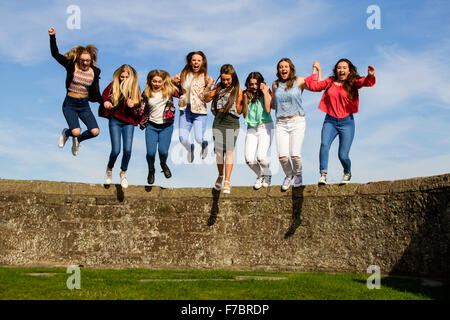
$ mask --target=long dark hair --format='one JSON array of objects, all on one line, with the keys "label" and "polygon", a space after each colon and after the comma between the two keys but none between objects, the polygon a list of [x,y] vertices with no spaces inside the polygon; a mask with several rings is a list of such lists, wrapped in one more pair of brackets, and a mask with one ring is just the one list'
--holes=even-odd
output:
[{"label": "long dark hair", "polygon": [[244,93],[245,93],[248,91],[249,91],[250,84],[250,80],[254,79],[258,82],[257,83],[258,88],[256,94],[253,95],[251,101],[254,102],[258,100],[262,95],[262,92],[260,88],[261,83],[264,83],[264,79],[260,72],[251,72],[248,76],[245,82],[246,89]]},{"label": "long dark hair", "polygon": [[348,76],[344,81],[342,85],[345,90],[346,90],[348,98],[351,100],[353,100],[358,97],[358,91],[355,87],[354,84],[355,80],[361,78],[357,71],[357,68],[353,65],[351,61],[345,58],[341,58],[335,65],[333,69],[333,73],[332,77],[333,81],[337,81],[339,79],[337,74],[337,70],[338,64],[342,62],[346,62],[347,63],[349,68],[349,72],[350,72]]},{"label": "long dark hair", "polygon": [[240,86],[237,74],[234,68],[231,64],[226,64],[221,67],[220,71],[220,75],[218,81],[222,74],[231,75],[232,77],[232,81],[231,85],[227,88],[224,86],[222,82],[219,82],[216,88],[217,88],[214,95],[212,103],[212,109],[217,111],[217,102],[220,98],[224,96],[229,92],[230,92],[229,98],[224,108],[224,113],[228,113],[233,105],[237,100],[239,93]]},{"label": "long dark hair", "polygon": [[205,82],[206,84],[207,70],[207,59],[205,54],[201,51],[197,51],[193,52],[190,52],[186,57],[186,64],[182,71],[180,75],[181,83],[183,83],[186,77],[186,76],[189,72],[193,72],[191,64],[192,57],[197,54],[201,56],[203,61],[201,66],[198,72],[198,75],[203,74],[205,78]]},{"label": "long dark hair", "polygon": [[[295,67],[291,60],[288,58],[283,58],[278,62],[277,67],[277,74],[276,72],[277,79],[275,82],[277,87],[279,86],[279,82],[286,82],[286,86],[285,90],[292,89],[293,85],[296,80],[296,72]],[[289,64],[290,70],[288,79],[286,81],[282,79],[281,75],[279,72],[279,66],[281,62],[286,62]]]}]

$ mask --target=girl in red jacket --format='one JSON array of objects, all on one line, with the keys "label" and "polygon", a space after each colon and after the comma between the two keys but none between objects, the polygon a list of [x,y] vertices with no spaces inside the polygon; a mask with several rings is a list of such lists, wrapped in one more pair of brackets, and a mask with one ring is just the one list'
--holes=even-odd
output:
[{"label": "girl in red jacket", "polygon": [[116,160],[121,150],[121,142],[123,139],[123,154],[121,164],[120,180],[122,188],[128,188],[128,182],[126,173],[131,156],[132,145],[135,126],[139,124],[140,119],[139,115],[140,109],[141,96],[138,81],[138,75],[134,68],[128,65],[124,64],[115,71],[113,76],[113,80],[104,91],[102,96],[104,103],[104,110],[101,106],[99,110],[99,115],[109,119],[109,129],[111,141],[111,151],[105,175],[105,184],[108,185],[112,183],[112,170]]},{"label": "girl in red jacket", "polygon": [[[344,170],[344,174],[342,179],[341,184],[346,184],[350,182],[351,176],[351,162],[349,156],[350,148],[354,137],[355,127],[353,114],[358,112],[359,102],[358,90],[364,86],[369,87],[373,86],[376,82],[375,75],[375,69],[372,65],[368,67],[368,77],[360,77],[355,66],[347,59],[340,59],[336,64],[333,70],[333,75],[325,80],[317,82],[315,74],[305,79],[306,87],[312,91],[320,91],[325,90],[318,108],[326,113],[321,134],[321,143],[319,159],[321,176],[318,183],[320,185],[327,183],[326,177],[328,164],[329,152],[330,147],[335,138],[339,135],[339,143],[338,156]],[[314,66],[320,73],[321,69],[320,65],[317,61]]]}]

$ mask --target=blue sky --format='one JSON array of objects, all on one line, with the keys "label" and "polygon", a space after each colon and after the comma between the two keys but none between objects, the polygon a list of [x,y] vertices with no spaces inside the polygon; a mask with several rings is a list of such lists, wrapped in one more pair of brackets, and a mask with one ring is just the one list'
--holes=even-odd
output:
[{"label": "blue sky", "polygon": [[[249,72],[260,71],[268,83],[275,81],[276,65],[280,58],[290,57],[296,66],[298,76],[307,76],[311,73],[313,60],[319,60],[326,77],[338,59],[346,56],[357,66],[360,74],[365,76],[368,64],[376,67],[377,85],[360,91],[360,112],[355,115],[356,133],[351,151],[353,182],[391,180],[450,173],[450,23],[450,4],[447,0],[427,1],[281,1],[250,0],[208,1],[101,1],[78,1],[0,2],[0,55],[2,99],[0,125],[0,179],[70,181],[88,183],[102,183],[110,150],[110,143],[107,119],[99,118],[100,136],[83,143],[77,157],[71,156],[70,140],[63,150],[57,147],[58,136],[66,124],[61,109],[65,94],[65,70],[51,57],[47,29],[55,26],[59,49],[63,53],[76,45],[95,44],[99,49],[99,66],[102,71],[100,85],[102,91],[111,80],[114,70],[124,63],[130,64],[139,72],[141,89],[145,87],[145,77],[151,69],[165,69],[172,75],[181,72],[187,52],[200,49],[207,54],[209,74],[216,80],[221,64],[230,63],[236,68],[242,87]],[[204,161],[200,161],[198,144],[194,164],[187,164],[185,152],[178,140],[177,118],[168,163],[174,176],[169,180],[157,171],[155,184],[165,187],[212,187],[217,175],[215,160],[211,152]],[[317,109],[321,94],[304,91],[303,98],[307,126],[302,155],[304,184],[316,184],[318,179],[320,132],[325,114]],[[147,170],[144,132],[136,128],[132,155],[127,174],[131,185],[146,185]],[[241,119],[241,130],[236,151],[236,162],[231,179],[231,185],[253,185],[256,176],[244,163],[245,128]],[[342,168],[337,157],[337,139],[330,152],[328,181],[337,184],[342,176]],[[381,29],[369,30],[365,22],[370,16],[365,10],[371,5],[380,6]],[[273,184],[281,184],[284,176],[278,162],[275,141],[270,151]],[[67,29],[66,22],[71,15],[65,12],[70,5],[77,5],[81,11],[80,30]],[[119,183],[120,155],[116,163],[113,183]],[[208,114],[208,137],[212,145],[211,129],[213,118]],[[91,104],[92,111],[97,114],[98,104]]]}]

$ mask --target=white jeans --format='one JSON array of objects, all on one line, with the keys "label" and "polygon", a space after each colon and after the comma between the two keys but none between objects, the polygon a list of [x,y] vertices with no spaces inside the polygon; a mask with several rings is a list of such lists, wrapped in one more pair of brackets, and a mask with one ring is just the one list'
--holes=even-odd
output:
[{"label": "white jeans", "polygon": [[260,125],[256,127],[248,127],[246,136],[245,145],[245,158],[246,162],[250,163],[261,162],[266,162],[267,153],[270,147],[272,141],[273,135],[273,122]]},{"label": "white jeans", "polygon": [[301,116],[300,116],[285,120],[281,119],[277,119],[276,126],[276,138],[278,149],[278,157],[300,157],[301,155],[303,141],[304,141],[306,125],[305,117]]}]

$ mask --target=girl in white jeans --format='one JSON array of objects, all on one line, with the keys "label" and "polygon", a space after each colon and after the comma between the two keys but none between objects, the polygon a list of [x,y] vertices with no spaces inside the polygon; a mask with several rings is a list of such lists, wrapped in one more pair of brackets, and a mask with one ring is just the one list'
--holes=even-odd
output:
[{"label": "girl in white jeans", "polygon": [[264,82],[263,76],[258,72],[251,72],[248,76],[245,83],[246,87],[243,97],[243,113],[245,118],[245,122],[248,126],[245,144],[245,157],[247,165],[254,171],[257,177],[254,187],[256,190],[261,188],[261,186],[268,187],[271,182],[271,174],[269,166],[270,164],[267,154],[271,144],[273,135],[273,121],[270,114],[271,108],[271,94],[269,88]]},{"label": "girl in white jeans", "polygon": [[[286,175],[282,185],[282,190],[286,191],[289,187],[294,177],[294,187],[298,187],[302,185],[302,168],[301,151],[306,129],[305,113],[302,107],[302,101],[301,96],[303,91],[306,87],[304,78],[295,76],[295,67],[289,58],[282,58],[277,65],[277,79],[272,86],[272,106],[276,111],[277,120],[276,125],[276,135],[279,160],[285,174]],[[313,74],[317,74],[316,61],[313,67]],[[319,82],[321,79],[321,74],[319,71]]]}]

